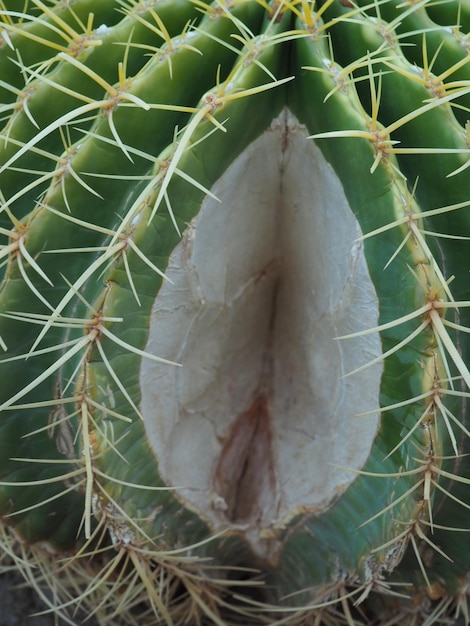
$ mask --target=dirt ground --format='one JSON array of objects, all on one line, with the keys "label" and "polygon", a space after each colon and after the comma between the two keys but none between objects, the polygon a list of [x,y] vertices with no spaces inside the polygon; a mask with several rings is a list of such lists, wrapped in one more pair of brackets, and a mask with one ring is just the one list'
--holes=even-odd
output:
[{"label": "dirt ground", "polygon": [[[0,575],[0,626],[65,626],[69,623],[50,614],[42,615],[33,615],[47,609],[38,596],[35,591],[25,586],[22,578],[18,575],[14,573],[4,573]],[[83,623],[89,626],[97,626],[96,622],[92,620],[83,621],[86,616],[74,617],[74,623],[78,625]]]},{"label": "dirt ground", "polygon": [[44,610],[44,606],[41,602],[36,593],[22,585],[22,579],[16,575],[5,573],[0,576],[0,626],[59,626],[52,616],[48,615],[29,617],[36,612]]}]

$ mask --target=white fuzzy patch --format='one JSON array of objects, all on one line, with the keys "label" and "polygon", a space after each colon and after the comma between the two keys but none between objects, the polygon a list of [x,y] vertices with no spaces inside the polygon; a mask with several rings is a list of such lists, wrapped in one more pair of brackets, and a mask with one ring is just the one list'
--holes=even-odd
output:
[{"label": "white fuzzy patch", "polygon": [[285,113],[229,167],[211,190],[222,202],[207,198],[171,255],[166,274],[174,283],[164,282],[153,305],[147,351],[183,364],[179,369],[143,359],[141,369],[142,412],[148,437],[157,458],[162,477],[169,485],[182,487],[179,496],[211,522],[216,530],[232,526],[243,527],[254,550],[263,555],[268,549],[266,539],[298,511],[324,512],[357,475],[336,466],[360,469],[368,457],[377,430],[379,413],[360,417],[356,414],[379,409],[380,363],[343,380],[343,375],[382,353],[378,335],[338,341],[334,338],[378,325],[378,302],[358,238],[362,234],[335,173],[308,135],[308,131]]}]

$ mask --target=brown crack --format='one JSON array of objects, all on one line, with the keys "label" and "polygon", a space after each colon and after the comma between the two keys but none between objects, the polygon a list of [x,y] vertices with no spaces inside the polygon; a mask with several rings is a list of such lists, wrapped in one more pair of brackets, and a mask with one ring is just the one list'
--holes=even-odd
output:
[{"label": "brown crack", "polygon": [[233,425],[231,432],[224,445],[217,466],[214,483],[217,492],[225,501],[227,506],[226,515],[232,522],[242,522],[258,518],[261,513],[273,498],[275,487],[275,478],[271,444],[272,440],[268,402],[264,395],[259,395],[254,400],[248,410],[238,416]]}]

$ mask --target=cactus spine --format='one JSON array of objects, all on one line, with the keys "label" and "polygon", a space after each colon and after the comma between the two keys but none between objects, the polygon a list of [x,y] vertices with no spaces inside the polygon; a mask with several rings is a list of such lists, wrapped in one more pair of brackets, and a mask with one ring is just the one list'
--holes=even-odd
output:
[{"label": "cactus spine", "polygon": [[15,2],[1,0],[0,92],[4,123],[0,136],[0,230],[3,263],[0,293],[1,388],[0,405],[0,509],[3,548],[41,594],[44,583],[54,590],[53,610],[65,618],[72,602],[88,607],[101,624],[432,624],[446,616],[467,615],[469,430],[466,405],[470,386],[468,256],[470,55],[468,3],[265,0],[27,1],[19,9]]}]

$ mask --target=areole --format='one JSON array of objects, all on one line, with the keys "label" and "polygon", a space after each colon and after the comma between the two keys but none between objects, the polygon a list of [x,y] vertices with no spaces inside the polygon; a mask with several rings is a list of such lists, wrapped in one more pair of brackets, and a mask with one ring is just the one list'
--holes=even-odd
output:
[{"label": "areole", "polygon": [[178,488],[175,495],[200,512],[217,532],[230,525],[247,535],[254,550],[261,554],[270,549],[263,539],[269,527],[286,522],[301,511],[321,514],[346,488],[366,460],[376,434],[382,366],[380,362],[352,376],[344,376],[382,353],[379,335],[340,340],[336,338],[377,326],[378,302],[364,256],[359,224],[353,215],[336,174],[300,124],[286,109],[264,134],[253,142],[229,167],[211,190],[219,202],[208,196],[169,259],[166,277],[153,305],[146,351],[182,365],[180,369],[143,358],[140,377],[142,416],[165,483]]}]

